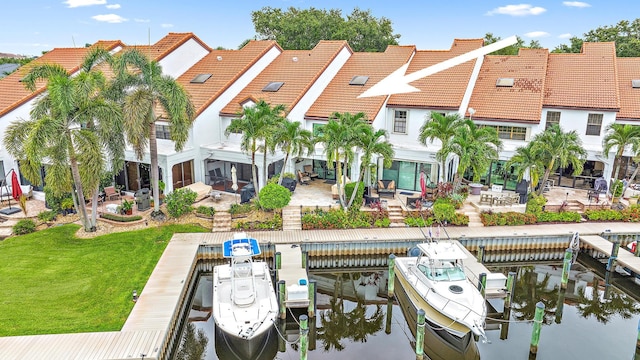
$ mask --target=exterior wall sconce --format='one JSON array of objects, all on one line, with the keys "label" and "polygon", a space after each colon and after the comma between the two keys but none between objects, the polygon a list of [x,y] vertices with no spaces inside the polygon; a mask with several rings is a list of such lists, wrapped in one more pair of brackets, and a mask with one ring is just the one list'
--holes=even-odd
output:
[{"label": "exterior wall sconce", "polygon": [[137,290],[133,290],[132,295],[132,300],[133,302],[137,302],[138,298],[138,295]]}]

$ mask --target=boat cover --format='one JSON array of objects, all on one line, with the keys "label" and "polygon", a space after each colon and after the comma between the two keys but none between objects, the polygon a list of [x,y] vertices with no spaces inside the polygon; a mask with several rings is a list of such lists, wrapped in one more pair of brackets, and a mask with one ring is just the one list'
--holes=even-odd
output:
[{"label": "boat cover", "polygon": [[240,239],[233,239],[225,241],[223,245],[223,255],[226,259],[232,257],[232,251],[233,245],[238,244],[249,244],[251,249],[251,256],[256,256],[261,254],[261,250],[259,244],[257,240],[253,238],[242,238]]}]

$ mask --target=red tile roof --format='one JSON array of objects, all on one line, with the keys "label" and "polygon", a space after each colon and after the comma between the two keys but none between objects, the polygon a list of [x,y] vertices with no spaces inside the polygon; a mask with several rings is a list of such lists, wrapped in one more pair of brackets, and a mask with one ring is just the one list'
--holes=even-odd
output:
[{"label": "red tile roof", "polygon": [[[39,58],[34,60],[16,71],[0,80],[0,117],[5,115],[44,91],[46,89],[44,80],[39,83],[36,91],[32,92],[26,89],[21,80],[33,65],[37,65],[51,63],[56,63],[60,65],[70,73],[78,71],[83,60],[87,53],[89,48],[55,48]],[[93,46],[100,45],[110,50],[123,44],[118,41],[100,41]]]},{"label": "red tile roof", "polygon": [[[311,50],[285,50],[279,56],[230,102],[221,110],[221,115],[233,116],[241,111],[241,102],[246,100],[250,96],[258,97],[258,99],[268,97],[272,105],[281,104],[286,106],[287,110],[291,110],[301,99],[339,53],[344,48],[350,49],[345,41],[321,41]],[[262,90],[269,82],[284,82],[283,86],[276,92],[263,92]]]},{"label": "red tile roof", "polygon": [[617,111],[620,107],[618,92],[618,81],[617,77],[615,44],[611,42],[602,42],[598,43],[584,43],[580,54],[559,54],[553,53],[549,55],[545,93],[543,103],[547,107],[596,109]]},{"label": "red tile roof", "polygon": [[617,115],[617,119],[632,120],[640,120],[640,88],[632,88],[632,80],[640,80],[640,58],[617,58],[618,83],[620,100],[620,110]]},{"label": "red tile roof", "polygon": [[154,44],[150,45],[127,45],[128,48],[137,48],[149,58],[154,60],[159,61],[169,54],[174,50],[189,40],[193,39],[210,52],[211,48],[194,34],[192,33],[170,33]]},{"label": "red tile roof", "polygon": [[[509,120],[533,122],[539,122],[541,115],[548,56],[548,49],[520,49],[518,56],[505,56],[489,55],[485,57],[468,106],[475,110],[473,119],[504,120]],[[499,78],[514,78],[514,83],[512,87],[499,87],[495,85]]]},{"label": "red tile roof", "polygon": [[[197,116],[203,111],[230,86],[265,54],[274,47],[280,48],[275,41],[251,41],[239,50],[213,50],[206,56],[177,79],[192,97],[192,101],[196,109]],[[191,83],[191,80],[199,74],[211,74],[211,76],[205,83]]]},{"label": "red tile roof", "polygon": [[[392,95],[389,99],[387,107],[404,107],[435,108],[459,109],[476,61],[472,60],[440,72],[415,81],[409,84],[421,90],[420,92],[409,93]],[[426,51],[417,51],[407,70],[407,74],[420,70],[481,47],[483,43],[483,39],[455,39],[450,50]]]},{"label": "red tile roof", "polygon": [[[311,119],[328,119],[332,113],[337,112],[342,113],[346,112],[353,113],[364,112],[369,120],[373,120],[384,104],[386,96],[381,96],[362,98],[357,97],[362,93],[407,62],[415,50],[415,46],[389,46],[384,53],[359,52],[353,54],[332,80],[321,95],[311,107],[304,117]],[[369,76],[365,86],[348,85],[354,76]]]}]

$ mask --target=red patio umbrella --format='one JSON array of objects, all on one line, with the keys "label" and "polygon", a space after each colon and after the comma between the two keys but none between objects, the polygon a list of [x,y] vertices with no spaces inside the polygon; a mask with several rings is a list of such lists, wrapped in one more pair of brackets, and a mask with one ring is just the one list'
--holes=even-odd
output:
[{"label": "red patio umbrella", "polygon": [[12,196],[18,203],[22,194],[22,190],[19,183],[17,175],[15,171],[13,171],[12,176],[12,181],[11,179],[12,185]]},{"label": "red patio umbrella", "polygon": [[420,176],[421,198],[422,196],[423,200],[426,196],[426,177],[424,171],[421,171]]}]

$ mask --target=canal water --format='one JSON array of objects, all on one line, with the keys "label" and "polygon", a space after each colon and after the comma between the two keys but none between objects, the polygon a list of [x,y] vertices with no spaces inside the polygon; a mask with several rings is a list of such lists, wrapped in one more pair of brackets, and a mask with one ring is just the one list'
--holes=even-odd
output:
[{"label": "canal water", "polygon": [[[635,285],[627,286],[624,292],[616,286],[607,286],[602,276],[579,263],[573,264],[567,291],[559,291],[562,263],[538,263],[488,268],[495,272],[515,272],[517,276],[512,308],[507,322],[503,317],[503,300],[490,300],[494,312],[487,321],[487,341],[478,340],[467,353],[454,357],[433,352],[443,345],[436,340],[424,352],[434,359],[562,359],[567,360],[614,359],[640,359],[640,353],[636,354],[636,345],[640,316],[640,293]],[[415,324],[403,315],[401,302],[385,299],[387,275],[385,269],[367,269],[361,272],[342,269],[328,270],[310,271],[311,279],[316,279],[319,292],[317,315],[315,319],[315,333],[311,328],[309,359],[415,359]],[[183,343],[189,344],[181,348],[182,354],[176,354],[175,359],[200,359],[199,355],[204,352],[202,359],[236,359],[223,345],[215,342],[214,323],[210,310],[212,286],[211,274],[200,274],[197,288],[191,301],[190,321],[183,328]],[[300,359],[297,345],[298,327],[295,321],[301,313],[290,313],[286,325],[280,328],[281,340],[270,345],[270,352],[260,360],[286,359]],[[530,356],[529,351],[535,309],[538,301],[546,305],[537,356]]]}]

